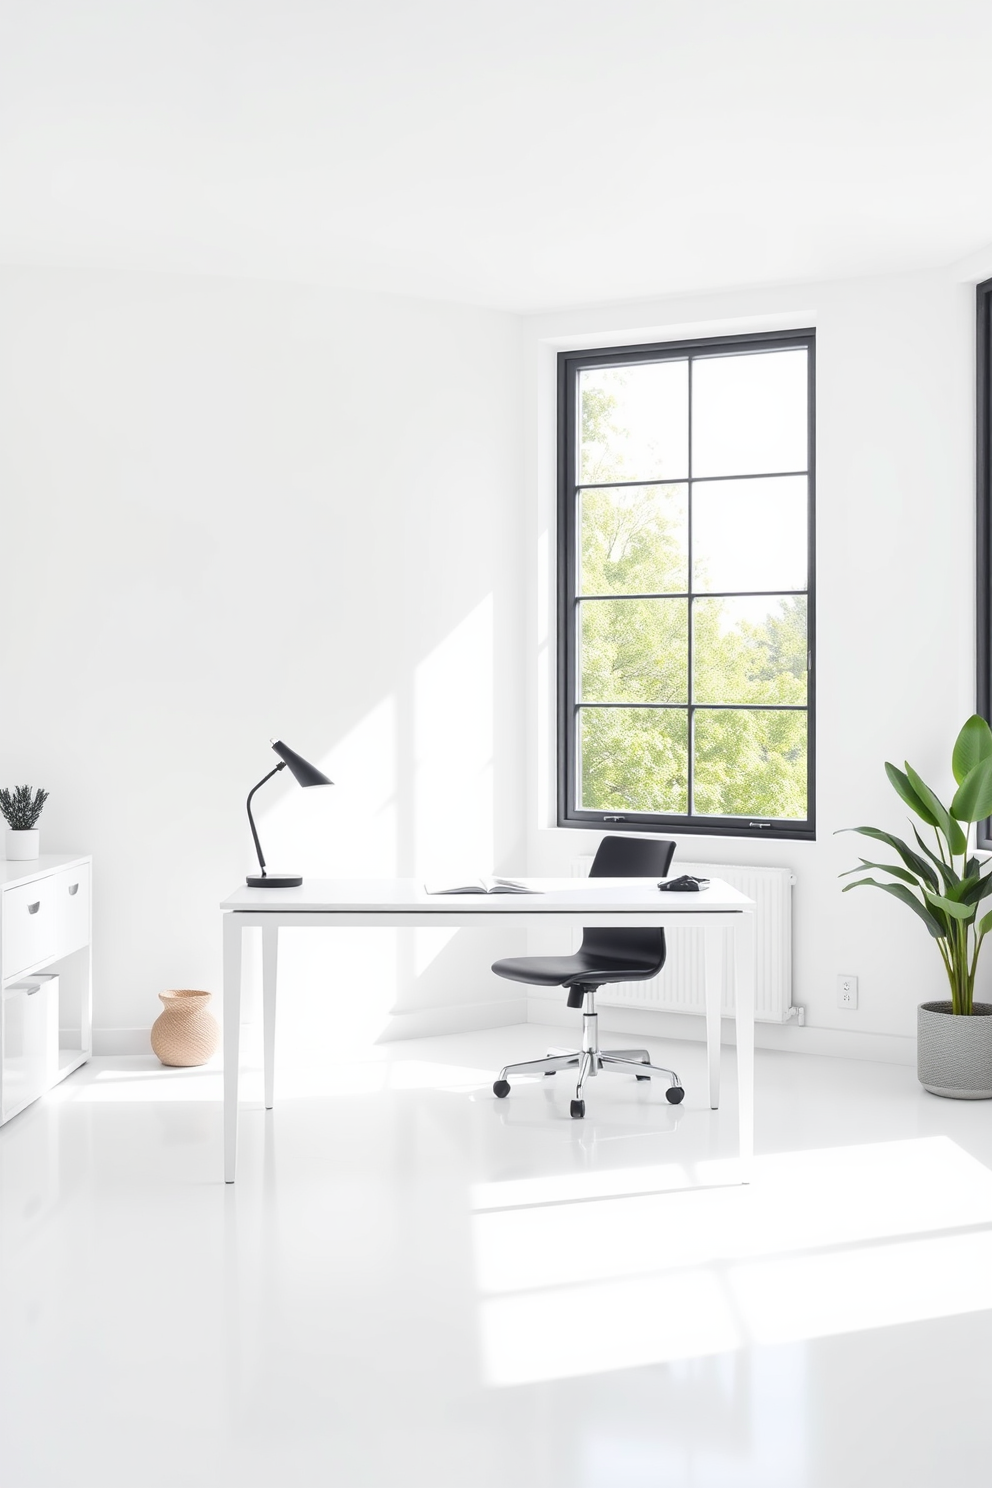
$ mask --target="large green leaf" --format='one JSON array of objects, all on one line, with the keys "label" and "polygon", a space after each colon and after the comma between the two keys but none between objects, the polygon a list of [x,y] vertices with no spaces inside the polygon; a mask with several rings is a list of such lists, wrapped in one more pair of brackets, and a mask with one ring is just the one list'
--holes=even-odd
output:
[{"label": "large green leaf", "polygon": [[907,775],[889,762],[885,762],[885,769],[888,779],[902,799],[927,825],[937,826],[937,819],[914,789]]},{"label": "large green leaf", "polygon": [[969,880],[969,888],[960,897],[961,902],[972,904],[977,904],[992,892],[992,874],[987,874],[982,876]]},{"label": "large green leaf", "polygon": [[984,936],[992,927],[992,912],[989,912],[978,922],[977,927],[979,933]]},{"label": "large green leaf", "polygon": [[973,919],[975,914],[975,906],[956,902],[936,894],[929,890],[924,890],[928,904],[937,907],[958,921],[969,921]]},{"label": "large green leaf", "polygon": [[922,888],[918,877],[907,870],[894,865],[876,862],[860,858],[858,866],[848,870],[838,876],[842,877],[861,872],[865,869],[878,869],[886,872],[916,888]]},{"label": "large green leaf", "polygon": [[911,785],[923,803],[935,818],[938,829],[942,831],[948,842],[952,854],[965,854],[967,847],[967,840],[958,823],[913,768],[906,761],[906,772]]},{"label": "large green leaf", "polygon": [[977,897],[974,901],[970,896],[971,891],[978,887],[980,881],[978,876],[963,878],[946,890],[946,897],[956,903],[968,903],[977,902]]},{"label": "large green leaf", "polygon": [[845,886],[843,893],[858,886],[873,886],[891,894],[912,909],[925,923],[930,934],[935,938],[946,938],[948,931],[915,897],[908,888],[900,884],[886,884],[867,878]]},{"label": "large green leaf", "polygon": [[837,829],[841,831],[851,831],[882,842],[894,850],[900,856],[907,867],[932,888],[936,889],[938,885],[938,878],[926,861],[917,854],[900,839],[889,833],[872,827],[857,827],[849,829]]},{"label": "large green leaf", "polygon": [[952,767],[956,783],[960,786],[976,765],[983,761],[992,760],[992,731],[985,719],[976,714],[971,716],[962,727],[954,746],[952,761]]},{"label": "large green leaf", "polygon": [[[914,824],[913,831],[919,846],[936,867],[944,881],[945,889],[959,882],[959,876],[952,865],[943,863],[925,842]],[[937,888],[937,881],[934,877],[931,887]]]},{"label": "large green leaf", "polygon": [[983,820],[992,813],[992,758],[987,758],[978,761],[965,777],[954,796],[951,806],[951,814],[959,821],[975,822]]}]

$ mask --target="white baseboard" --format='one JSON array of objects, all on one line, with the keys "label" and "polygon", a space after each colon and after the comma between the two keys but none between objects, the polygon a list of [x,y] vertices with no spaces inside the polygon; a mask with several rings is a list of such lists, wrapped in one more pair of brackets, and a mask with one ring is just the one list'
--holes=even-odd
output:
[{"label": "white baseboard", "polygon": [[150,1027],[140,1028],[93,1028],[93,1052],[95,1056],[108,1056],[142,1054],[151,1054]]},{"label": "white baseboard", "polygon": [[[916,1063],[916,1037],[766,1023],[756,1023],[755,1044],[759,1048],[912,1066]],[[705,1041],[705,1021],[697,1015],[645,1009],[630,1009],[600,1005],[599,1022],[601,1031],[660,1038]],[[532,997],[528,1001],[528,1022],[579,1029],[580,1014],[567,1008],[564,1000]],[[724,1018],[720,1035],[725,1046],[735,1044],[734,1020]]]},{"label": "white baseboard", "polygon": [[528,1022],[528,1006],[526,996],[507,999],[434,1006],[391,1013],[387,1026],[377,1039],[376,1043],[472,1031]]},{"label": "white baseboard", "polygon": [[[385,1028],[374,1042],[379,1043],[479,1030],[528,1022],[527,998],[521,997],[435,1006],[392,1012]],[[150,1028],[94,1028],[93,1051],[95,1055],[113,1056],[151,1053]],[[258,1034],[257,1024],[245,1022],[242,1026],[242,1038]]]},{"label": "white baseboard", "polygon": [[[377,1043],[493,1028],[526,1022],[579,1029],[580,1015],[566,1007],[563,998],[523,997],[438,1006],[391,1013],[387,1028],[378,1036]],[[757,1023],[755,1031],[756,1047],[911,1066],[917,1061],[915,1037],[833,1029]],[[705,1041],[704,1020],[696,1015],[644,1009],[627,1009],[601,1005],[600,1026],[604,1033],[642,1034],[648,1037]],[[129,1055],[150,1053],[150,1028],[94,1028],[94,1055]],[[734,1020],[722,1020],[722,1041],[729,1046],[735,1044]]]}]

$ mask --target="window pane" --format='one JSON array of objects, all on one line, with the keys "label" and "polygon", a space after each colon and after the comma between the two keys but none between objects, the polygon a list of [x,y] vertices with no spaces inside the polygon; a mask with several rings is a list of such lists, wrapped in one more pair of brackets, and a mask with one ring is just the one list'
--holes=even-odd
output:
[{"label": "window pane", "polygon": [[807,637],[805,596],[764,598],[701,599],[693,603],[693,700],[698,703],[772,703],[805,705],[807,697]]},{"label": "window pane", "polygon": [[580,497],[580,592],[588,594],[685,592],[688,588],[687,550],[688,514],[687,486],[681,485],[620,487],[584,490]]},{"label": "window pane", "polygon": [[806,712],[716,711],[701,709],[694,714],[694,811],[701,815],[745,816],[800,821],[807,819],[807,716]]},{"label": "window pane", "polygon": [[799,349],[696,359],[693,364],[693,427],[692,466],[695,477],[805,471],[807,467],[807,351]]},{"label": "window pane", "polygon": [[693,564],[695,589],[720,591],[806,589],[807,583],[807,477],[780,477],[767,480],[759,479],[699,483],[693,487]]},{"label": "window pane", "polygon": [[688,699],[688,601],[660,599],[608,600],[581,601],[579,670],[581,701],[603,702],[687,703]]},{"label": "window pane", "polygon": [[583,809],[626,812],[631,811],[685,815],[688,808],[688,733],[687,714],[680,710],[654,709],[581,709],[579,725],[579,807]]},{"label": "window pane", "polygon": [[688,473],[688,376],[686,360],[583,370],[579,377],[580,432],[579,484],[684,479]]}]

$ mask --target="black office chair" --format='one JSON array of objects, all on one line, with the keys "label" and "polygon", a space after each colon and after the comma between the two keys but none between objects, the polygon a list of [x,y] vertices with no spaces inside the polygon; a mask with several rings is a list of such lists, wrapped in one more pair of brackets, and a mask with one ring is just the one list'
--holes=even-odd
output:
[{"label": "black office chair", "polygon": [[[508,1076],[520,1073],[553,1075],[562,1070],[577,1068],[579,1072],[576,1093],[570,1107],[573,1119],[585,1117],[585,1100],[581,1097],[586,1079],[603,1071],[635,1074],[638,1081],[662,1076],[670,1082],[665,1096],[672,1105],[681,1102],[685,1093],[675,1072],[652,1065],[645,1049],[599,1051],[595,994],[603,984],[646,980],[658,974],[666,960],[666,942],[663,928],[610,928],[584,931],[581,947],[573,956],[548,956],[501,959],[491,969],[501,977],[532,985],[568,987],[567,1006],[583,1010],[581,1050],[561,1052],[551,1050],[546,1058],[504,1066],[492,1089],[498,1098],[506,1098],[510,1089]],[[590,877],[645,877],[657,880],[666,877],[676,845],[672,841],[611,836],[603,838],[590,869]]]}]

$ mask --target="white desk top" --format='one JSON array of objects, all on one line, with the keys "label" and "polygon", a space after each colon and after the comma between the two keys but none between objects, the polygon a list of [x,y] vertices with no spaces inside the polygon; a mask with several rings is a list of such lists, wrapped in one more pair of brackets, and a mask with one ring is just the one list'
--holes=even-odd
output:
[{"label": "white desk top", "polygon": [[531,914],[594,911],[643,913],[647,910],[674,912],[734,912],[753,908],[753,901],[721,880],[713,879],[707,889],[691,893],[660,893],[654,879],[571,878],[518,880],[540,891],[534,894],[427,894],[421,881],[410,879],[305,880],[301,887],[280,889],[259,889],[242,886],[221,903],[222,910],[332,913],[342,911],[440,913]]}]

